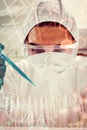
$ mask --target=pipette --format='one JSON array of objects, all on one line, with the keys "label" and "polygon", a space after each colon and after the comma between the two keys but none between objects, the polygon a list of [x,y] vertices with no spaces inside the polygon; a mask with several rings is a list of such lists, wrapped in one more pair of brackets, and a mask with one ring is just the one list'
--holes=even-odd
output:
[{"label": "pipette", "polygon": [[16,65],[15,64],[12,60],[11,60],[3,53],[2,52],[3,48],[4,50],[4,44],[3,46],[0,42],[0,56],[10,64],[10,66],[11,66],[23,77],[28,81],[34,86],[36,86],[36,85],[24,72]]}]

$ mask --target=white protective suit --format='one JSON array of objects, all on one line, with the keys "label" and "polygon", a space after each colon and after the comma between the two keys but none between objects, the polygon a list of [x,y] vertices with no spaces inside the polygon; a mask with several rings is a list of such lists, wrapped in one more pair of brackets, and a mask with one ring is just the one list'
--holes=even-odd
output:
[{"label": "white protective suit", "polygon": [[[32,87],[32,85],[26,80],[17,73],[13,68],[9,67],[7,69],[5,78],[4,89],[4,94],[11,98],[6,102],[9,102],[8,108],[10,105],[10,110],[6,109],[7,110],[9,114],[8,118],[13,119],[13,123],[10,125],[17,126],[31,126],[52,127],[64,127],[75,126],[79,126],[80,121],[82,126],[83,124],[84,126],[83,118],[83,114],[87,112],[86,107],[81,106],[82,101],[80,97],[80,92],[86,88],[87,86],[87,58],[85,57],[79,57],[81,56],[76,57],[77,49],[77,48],[73,50],[72,56],[67,56],[69,55],[64,56],[64,54],[51,53],[45,53],[37,54],[33,56],[30,56],[19,63],[17,64],[31,79],[33,81],[36,83],[37,87]],[[77,42],[76,45],[78,44],[78,39],[76,26],[74,18],[67,14],[62,6],[62,3],[58,0],[52,0],[50,3],[50,0],[38,0],[33,7],[24,23],[24,40],[27,35],[31,29],[33,27],[37,24],[44,21],[51,21],[58,22],[65,26],[70,32],[73,35]],[[59,64],[59,60],[61,63],[60,67],[56,64]],[[48,55],[50,56],[49,60],[47,60]],[[6,122],[3,124],[6,125]],[[67,63],[68,61],[69,59],[69,63]]]}]

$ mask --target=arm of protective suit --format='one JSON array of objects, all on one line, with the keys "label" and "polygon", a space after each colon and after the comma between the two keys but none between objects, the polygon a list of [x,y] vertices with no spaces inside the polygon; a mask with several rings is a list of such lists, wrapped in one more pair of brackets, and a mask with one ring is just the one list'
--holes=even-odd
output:
[{"label": "arm of protective suit", "polygon": [[[87,114],[87,57],[84,57],[78,56],[77,60],[78,64],[77,78],[77,83],[78,87],[81,97],[80,103],[81,103],[83,113]],[[87,118],[87,115],[86,116]]]},{"label": "arm of protective suit", "polygon": [[[20,108],[18,101],[16,101],[20,98],[21,99],[20,102],[22,101],[22,103],[19,104],[23,104],[23,101],[22,99],[26,98],[25,99],[26,102],[27,98],[28,94],[29,95],[31,87],[32,88],[31,84],[18,73],[10,66],[8,64],[5,77],[4,81],[3,90],[3,91],[0,95],[0,111],[1,109],[0,113],[1,111],[0,116],[1,114],[0,119],[0,126],[5,126],[9,125],[8,126],[12,125],[11,122],[13,119],[12,113],[14,113],[14,118],[16,118],[17,111],[16,109],[20,110],[19,109],[19,106]],[[22,60],[21,62],[17,63],[17,66],[29,76],[31,72],[30,69],[29,65],[28,65],[26,60]],[[20,111],[17,117],[19,117],[20,112],[21,114],[25,112],[22,112]],[[3,108],[3,105],[5,105],[5,108]]]},{"label": "arm of protective suit", "polygon": [[82,92],[83,89],[84,91],[87,87],[87,57],[84,57],[78,56],[77,59],[78,68],[77,73],[77,84],[80,92]]},{"label": "arm of protective suit", "polygon": [[[3,88],[4,89],[4,93],[12,96],[22,96],[22,97],[28,94],[29,94],[30,88],[31,88],[31,84],[29,84],[29,82],[25,79],[15,70],[10,66],[8,66],[7,69],[5,77],[5,80]],[[27,60],[23,60],[18,63],[17,64],[18,67],[25,73],[30,77],[30,72],[31,74],[30,67],[28,67]]]}]

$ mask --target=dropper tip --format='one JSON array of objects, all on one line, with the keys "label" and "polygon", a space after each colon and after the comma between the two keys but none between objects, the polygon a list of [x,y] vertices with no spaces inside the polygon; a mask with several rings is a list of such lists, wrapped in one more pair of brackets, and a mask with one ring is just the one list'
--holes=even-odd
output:
[{"label": "dropper tip", "polygon": [[32,80],[28,79],[28,81],[34,86],[32,87],[36,87],[36,85]]},{"label": "dropper tip", "polygon": [[33,83],[34,87],[37,87],[36,84]]}]

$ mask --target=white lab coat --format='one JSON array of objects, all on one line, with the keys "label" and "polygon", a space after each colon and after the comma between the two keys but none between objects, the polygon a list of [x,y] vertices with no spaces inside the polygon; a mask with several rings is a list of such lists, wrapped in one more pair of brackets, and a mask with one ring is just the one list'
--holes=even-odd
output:
[{"label": "white lab coat", "polygon": [[[31,79],[32,80],[36,83],[37,87],[33,87],[30,83],[18,74],[12,67],[8,67],[6,73],[4,85],[4,90],[5,95],[10,98],[10,102],[11,102],[12,99],[12,103],[10,103],[10,108],[9,116],[10,120],[12,118],[15,120],[13,124],[13,125],[18,126],[48,126],[53,127],[76,126],[78,122],[81,122],[81,125],[83,125],[82,121],[82,117],[85,112],[86,114],[86,107],[81,106],[82,100],[80,97],[80,93],[83,94],[82,91],[84,91],[87,87],[87,57],[82,57],[78,56],[75,61],[73,65],[63,73],[59,75],[55,72],[52,72],[52,76],[51,74],[50,65],[49,68],[49,74],[46,73],[46,69],[44,72],[44,69],[36,68],[34,64],[33,66],[29,61],[25,59],[21,61],[21,62],[17,64]],[[13,106],[11,105],[14,104]]]}]

